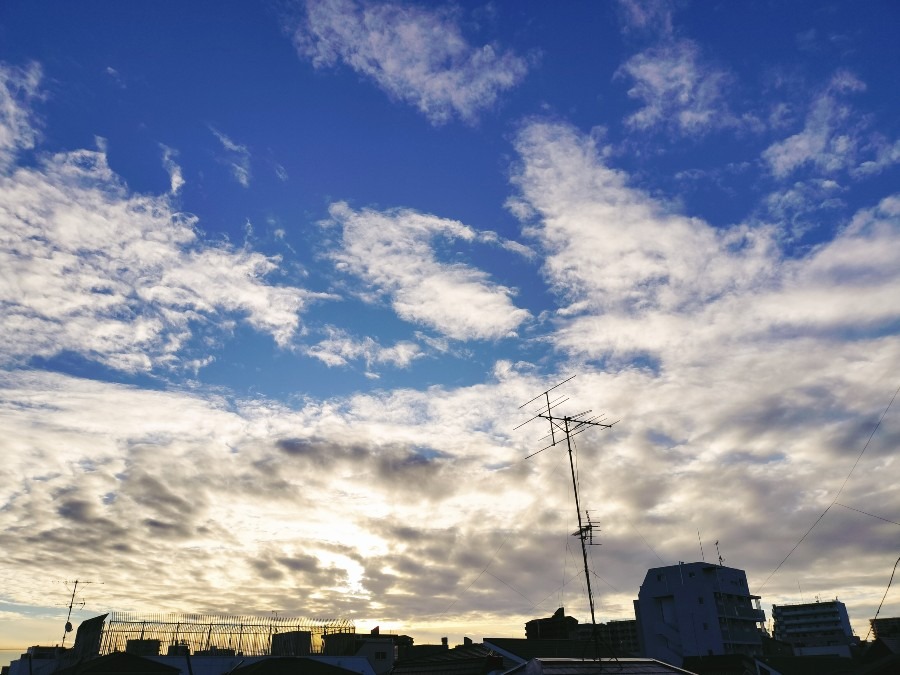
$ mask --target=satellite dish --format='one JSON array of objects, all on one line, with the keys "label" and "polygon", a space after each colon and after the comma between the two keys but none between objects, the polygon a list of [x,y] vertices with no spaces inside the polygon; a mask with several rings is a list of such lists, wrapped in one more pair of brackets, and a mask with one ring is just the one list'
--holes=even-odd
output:
[{"label": "satellite dish", "polygon": [[72,623],[67,621],[65,625],[65,632],[71,632],[73,629]]}]

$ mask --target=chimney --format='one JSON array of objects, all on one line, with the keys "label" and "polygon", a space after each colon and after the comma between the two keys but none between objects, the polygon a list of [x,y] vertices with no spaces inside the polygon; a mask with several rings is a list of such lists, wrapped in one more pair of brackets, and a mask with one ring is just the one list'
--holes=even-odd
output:
[{"label": "chimney", "polygon": [[448,637],[442,637],[441,639],[441,643],[443,647],[443,648],[447,649],[448,647]]}]

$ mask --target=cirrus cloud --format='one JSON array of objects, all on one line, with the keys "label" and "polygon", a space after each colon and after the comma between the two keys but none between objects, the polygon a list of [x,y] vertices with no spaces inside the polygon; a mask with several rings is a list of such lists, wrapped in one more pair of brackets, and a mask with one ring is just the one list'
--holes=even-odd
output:
[{"label": "cirrus cloud", "polygon": [[500,93],[518,84],[526,75],[527,65],[524,59],[490,45],[473,47],[464,38],[452,13],[445,10],[390,3],[357,2],[352,0],[307,1],[305,18],[294,33],[294,41],[299,53],[312,61],[316,67],[332,66],[340,62],[372,80],[389,95],[413,105],[434,124],[446,123],[454,116],[473,123],[481,111],[493,105]]},{"label": "cirrus cloud", "polygon": [[496,234],[479,232],[459,222],[404,209],[381,212],[369,209],[354,211],[347,203],[339,202],[330,206],[331,223],[342,227],[341,247],[330,255],[340,269],[358,276],[373,288],[372,300],[381,295],[389,296],[392,307],[400,318],[431,328],[456,340],[481,339],[498,339],[510,335],[530,316],[528,311],[517,307],[512,303],[513,290],[492,282],[485,272],[464,264],[440,262],[433,245],[436,239],[497,242]]},{"label": "cirrus cloud", "polygon": [[[271,334],[279,346],[287,347],[301,328],[299,314],[316,295],[300,288],[270,285],[265,278],[278,269],[279,259],[241,248],[203,242],[195,229],[197,218],[177,212],[169,196],[135,195],[109,167],[102,140],[99,149],[61,152],[43,158],[36,166],[16,168],[0,176],[0,300],[5,312],[0,332],[0,360],[6,364],[22,364],[35,357],[46,358],[69,352],[125,372],[149,371],[157,366],[174,367],[182,363],[182,352],[195,332],[218,331],[210,323],[243,321],[258,330]],[[0,137],[12,139],[7,147],[26,147],[33,140],[27,108],[15,103],[8,86],[18,76],[2,69],[6,110],[0,125]],[[167,150],[164,158],[172,174],[173,193],[181,186],[180,176]]]}]

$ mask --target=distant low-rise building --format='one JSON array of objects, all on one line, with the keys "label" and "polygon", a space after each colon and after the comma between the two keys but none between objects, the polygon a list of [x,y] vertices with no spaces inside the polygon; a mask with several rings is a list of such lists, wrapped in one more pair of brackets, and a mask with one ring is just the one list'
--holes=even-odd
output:
[{"label": "distant low-rise building", "polygon": [[640,642],[637,621],[633,619],[629,620],[611,620],[601,625],[601,634],[616,654],[635,655],[640,654]]},{"label": "distant low-rise building", "polygon": [[564,607],[559,607],[551,617],[533,619],[525,623],[526,639],[532,640],[539,639],[578,639],[579,621],[573,617],[565,615]]},{"label": "distant low-rise building", "polygon": [[851,657],[851,646],[860,641],[853,635],[846,606],[836,598],[831,601],[785,605],[773,605],[772,614],[774,621],[773,637],[791,645],[795,654],[801,656],[830,654]]},{"label": "distant low-rise building", "polygon": [[870,619],[870,624],[875,638],[895,638],[900,637],[900,617],[886,617],[880,618]]}]

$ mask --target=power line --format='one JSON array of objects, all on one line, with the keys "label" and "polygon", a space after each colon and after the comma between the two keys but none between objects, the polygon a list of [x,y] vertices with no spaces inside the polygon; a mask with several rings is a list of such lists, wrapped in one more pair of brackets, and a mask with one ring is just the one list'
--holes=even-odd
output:
[{"label": "power line", "polygon": [[526,602],[530,605],[531,609],[535,609],[535,604],[526,596],[520,591],[516,588],[490,571],[486,571],[486,573],[526,600]]},{"label": "power line", "polygon": [[898,393],[900,393],[900,387],[899,385],[871,432],[867,440],[846,477],[840,487],[833,500],[812,525],[765,580],[759,589],[760,593],[765,587],[769,581],[780,569],[792,554],[800,545],[836,503],[840,495],[867,449],[873,437],[887,413],[890,409]]},{"label": "power line", "polygon": [[510,530],[497,548],[489,561],[482,571],[477,576],[464,590],[461,594],[454,599],[450,604],[441,614],[438,618],[443,618],[463,595],[465,595],[468,591],[487,571],[490,566],[494,561],[502,548],[512,533]]},{"label": "power line", "polygon": [[892,582],[897,567],[900,562],[900,558],[899,556],[894,565],[887,587],[876,612],[875,616],[870,624],[870,628],[866,636],[866,640],[868,640],[869,635],[871,632],[874,625],[874,622],[877,618],[880,612],[887,594]]},{"label": "power line", "polygon": [[900,522],[893,521],[874,514],[869,513],[840,503],[836,503],[835,505],[840,506],[847,509],[881,520],[888,523],[894,524],[900,526]]},{"label": "power line", "polygon": [[655,550],[647,541],[640,531],[637,528],[628,518],[623,516],[623,518],[635,532],[647,547],[654,555],[659,560],[661,564],[665,565],[665,561],[661,558]]}]

